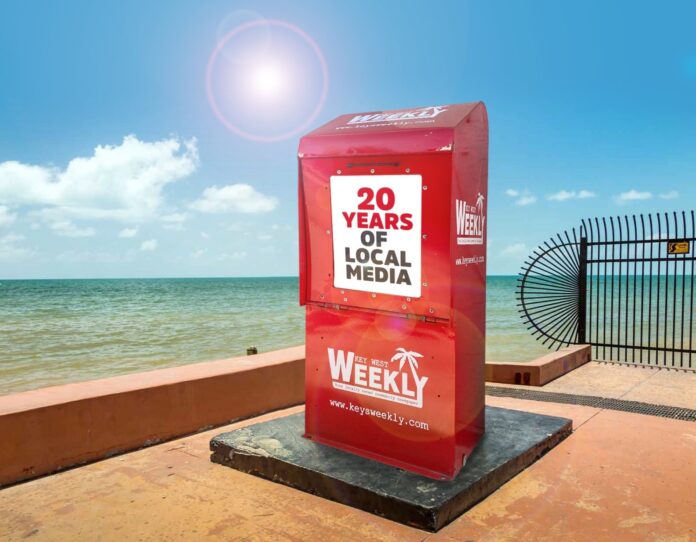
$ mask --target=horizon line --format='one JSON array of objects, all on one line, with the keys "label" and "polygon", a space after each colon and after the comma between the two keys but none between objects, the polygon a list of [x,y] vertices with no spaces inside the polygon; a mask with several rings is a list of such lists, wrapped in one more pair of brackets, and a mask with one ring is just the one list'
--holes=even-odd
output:
[{"label": "horizon line", "polygon": [[[17,278],[4,278],[0,277],[0,282],[5,281],[33,281],[66,280],[164,280],[187,279],[255,279],[278,278],[294,278],[299,279],[299,275],[238,275],[232,276],[214,275],[208,276],[134,276],[112,277],[51,277]],[[487,274],[486,277],[515,277],[520,276],[517,274]]]}]

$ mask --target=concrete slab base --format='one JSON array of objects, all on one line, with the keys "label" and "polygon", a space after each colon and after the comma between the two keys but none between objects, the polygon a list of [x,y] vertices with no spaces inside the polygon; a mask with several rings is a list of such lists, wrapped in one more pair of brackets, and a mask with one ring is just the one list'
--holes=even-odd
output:
[{"label": "concrete slab base", "polygon": [[280,483],[405,524],[431,531],[438,530],[493,492],[568,436],[573,428],[569,419],[486,406],[486,434],[458,476],[452,481],[434,480],[311,441],[302,437],[304,429],[304,412],[260,423],[216,436],[210,441],[213,462]]}]

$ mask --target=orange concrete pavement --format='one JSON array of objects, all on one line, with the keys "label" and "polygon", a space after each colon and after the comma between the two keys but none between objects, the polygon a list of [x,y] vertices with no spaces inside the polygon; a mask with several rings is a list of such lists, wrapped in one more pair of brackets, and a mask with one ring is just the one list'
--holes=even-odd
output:
[{"label": "orange concrete pavement", "polygon": [[510,540],[549,541],[686,541],[696,539],[696,427],[694,423],[579,406],[487,397],[487,404],[573,418],[575,431],[567,440],[474,508],[435,534],[420,531],[327,500],[229,469],[209,462],[208,441],[214,434],[260,420],[302,410],[296,407],[102,461],[0,490],[0,540],[9,540],[215,540],[319,540],[468,541]]},{"label": "orange concrete pavement", "polygon": [[696,409],[696,372],[660,368],[645,366],[635,366],[593,361],[578,368],[545,385],[543,391],[583,395],[597,396],[679,407],[692,409]]}]

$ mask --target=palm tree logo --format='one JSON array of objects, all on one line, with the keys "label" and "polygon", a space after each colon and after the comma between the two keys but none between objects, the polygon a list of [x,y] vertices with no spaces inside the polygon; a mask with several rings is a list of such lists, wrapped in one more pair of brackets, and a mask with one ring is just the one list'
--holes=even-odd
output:
[{"label": "palm tree logo", "polygon": [[484,196],[480,193],[478,193],[476,204],[478,214],[482,216],[483,212],[482,211],[484,199]]},{"label": "palm tree logo", "polygon": [[417,377],[418,362],[416,358],[420,358],[424,356],[419,353],[412,351],[407,351],[406,349],[399,347],[401,348],[397,348],[397,353],[391,359],[391,361],[399,361],[399,371],[401,371],[406,363],[408,362],[409,365],[415,381]]}]

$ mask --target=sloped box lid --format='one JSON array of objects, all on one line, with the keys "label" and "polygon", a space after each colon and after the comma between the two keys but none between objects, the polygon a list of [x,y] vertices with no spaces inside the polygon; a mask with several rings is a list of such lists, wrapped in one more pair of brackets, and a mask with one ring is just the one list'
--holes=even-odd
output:
[{"label": "sloped box lid", "polygon": [[426,107],[411,109],[359,113],[342,115],[304,136],[300,141],[299,150],[299,158],[345,156],[448,152],[452,152],[454,139],[454,129],[466,120],[472,111],[478,107],[485,107],[481,101],[472,103]]}]

